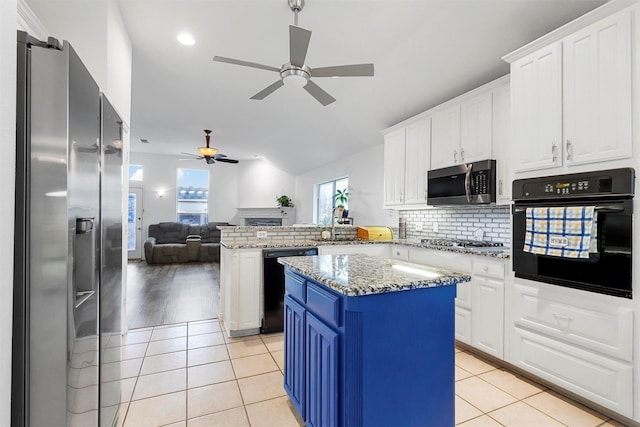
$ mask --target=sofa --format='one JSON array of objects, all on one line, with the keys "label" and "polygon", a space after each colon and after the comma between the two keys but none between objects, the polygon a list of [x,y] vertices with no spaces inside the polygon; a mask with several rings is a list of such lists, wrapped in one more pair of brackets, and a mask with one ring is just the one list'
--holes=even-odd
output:
[{"label": "sofa", "polygon": [[144,243],[145,258],[148,264],[160,264],[194,262],[220,262],[220,238],[221,232],[215,227],[231,225],[224,222],[210,222],[204,225],[191,225],[175,222],[162,222],[158,224],[151,224],[148,229],[148,237]]}]

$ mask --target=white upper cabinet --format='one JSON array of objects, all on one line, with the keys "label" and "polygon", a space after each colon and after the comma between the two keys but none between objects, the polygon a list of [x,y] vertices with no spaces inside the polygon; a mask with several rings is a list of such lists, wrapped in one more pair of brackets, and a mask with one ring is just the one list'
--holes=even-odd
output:
[{"label": "white upper cabinet", "polygon": [[562,122],[561,117],[562,100],[561,85],[561,43],[556,43],[515,62],[511,65],[512,118],[514,141],[514,171],[522,171],[547,168],[561,165]]},{"label": "white upper cabinet", "polygon": [[405,129],[403,128],[385,135],[384,152],[384,205],[395,206],[403,204],[404,200],[405,146]]},{"label": "white upper cabinet", "polygon": [[426,205],[426,177],[429,164],[430,140],[430,119],[422,118],[385,135],[384,158],[384,207],[400,207],[406,205]]},{"label": "white upper cabinet", "polygon": [[431,169],[436,169],[451,166],[458,164],[490,159],[492,143],[492,94],[490,89],[442,110],[434,113],[432,117]]},{"label": "white upper cabinet", "polygon": [[[506,165],[511,159],[507,157],[507,148],[498,153],[493,147],[497,140],[501,144],[510,144],[510,117],[508,93],[509,77],[505,76],[475,89],[384,131],[385,144],[384,151],[384,208],[415,208],[419,206],[426,206],[427,184],[427,175],[429,170],[453,166],[457,164],[486,160],[495,158]],[[493,96],[501,96],[506,89],[507,99],[501,98],[496,103]],[[502,182],[503,189],[511,183]],[[506,203],[510,202],[509,196],[506,196]]]},{"label": "white upper cabinet", "polygon": [[594,22],[563,37],[559,40],[515,60],[511,63],[513,133],[514,137],[514,168],[516,172],[593,163],[632,157],[633,139],[633,112],[632,10],[626,9]]},{"label": "white upper cabinet", "polygon": [[422,119],[417,122],[407,126],[405,130],[405,204],[425,204],[427,193],[427,172],[429,167],[430,129],[430,120],[426,119]]},{"label": "white upper cabinet", "polygon": [[449,166],[454,165],[460,162],[460,124],[461,120],[460,111],[460,105],[455,105],[438,112],[434,113],[431,119],[432,123],[431,144],[431,169],[436,169]]},{"label": "white upper cabinet", "polygon": [[623,11],[602,20],[566,38],[563,42],[563,74],[565,161],[568,165],[597,162],[607,160],[630,157],[632,148],[632,133],[631,16],[629,11]]},{"label": "white upper cabinet", "polygon": [[493,90],[493,99],[492,120],[493,124],[492,137],[492,146],[493,158],[495,158],[497,167],[496,176],[497,181],[496,186],[496,200],[497,204],[509,204],[511,200],[512,174],[511,125],[510,94],[510,86],[508,78],[504,84]]},{"label": "white upper cabinet", "polygon": [[460,107],[460,124],[461,130],[459,163],[465,163],[490,159],[491,158],[492,138],[492,92],[490,92],[480,94],[462,103]]}]

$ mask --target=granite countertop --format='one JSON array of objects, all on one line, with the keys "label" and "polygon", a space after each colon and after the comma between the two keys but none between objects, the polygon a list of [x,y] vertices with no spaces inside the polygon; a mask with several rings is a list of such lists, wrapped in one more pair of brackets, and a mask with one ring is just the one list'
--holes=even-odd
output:
[{"label": "granite countertop", "polygon": [[418,240],[400,239],[394,243],[406,246],[436,250],[441,251],[470,254],[496,258],[509,259],[511,250],[509,246],[496,247],[471,247],[449,246],[441,246],[425,244]]},{"label": "granite countertop", "polygon": [[358,245],[375,244],[396,243],[398,242],[393,240],[379,241],[373,241],[357,239],[355,240],[340,239],[336,240],[314,239],[304,239],[302,240],[283,240],[271,241],[273,240],[240,242],[231,243],[221,242],[221,245],[229,249],[265,248],[266,249],[274,248],[303,247],[331,246],[334,245]]},{"label": "granite countertop", "polygon": [[351,245],[384,244],[395,244],[420,248],[451,252],[469,254],[502,259],[508,259],[510,256],[510,247],[504,247],[477,248],[471,247],[441,246],[430,245],[422,243],[418,240],[402,239],[397,239],[381,241],[373,241],[357,239],[355,240],[293,240],[271,241],[255,241],[230,243],[221,242],[221,245],[229,249],[271,249],[295,247],[313,247],[331,245]]},{"label": "granite countertop", "polygon": [[278,262],[290,268],[300,274],[322,284],[339,293],[350,296],[357,296],[402,291],[414,289],[454,285],[460,282],[467,282],[471,280],[471,276],[463,273],[390,259],[360,254],[350,254],[346,255],[322,255],[298,257],[284,257],[278,258]]}]

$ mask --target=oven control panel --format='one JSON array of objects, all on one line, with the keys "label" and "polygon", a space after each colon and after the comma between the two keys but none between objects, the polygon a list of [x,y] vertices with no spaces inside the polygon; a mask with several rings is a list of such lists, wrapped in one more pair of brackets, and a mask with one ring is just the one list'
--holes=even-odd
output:
[{"label": "oven control panel", "polygon": [[571,199],[585,197],[600,197],[619,196],[632,197],[634,193],[635,172],[633,168],[619,168],[599,171],[523,179],[513,180],[512,197],[514,201],[537,199],[559,199],[566,198]]},{"label": "oven control panel", "polygon": [[572,194],[577,192],[584,193],[588,193],[590,186],[590,180],[581,180],[583,181],[571,182],[564,182],[548,183],[544,185],[544,194],[554,193],[559,195],[563,195]]},{"label": "oven control panel", "polygon": [[534,197],[542,197],[546,198],[563,197],[574,195],[593,195],[610,193],[612,189],[612,180],[610,176],[599,176],[597,177],[588,177],[569,179],[542,181],[544,180],[528,182],[523,184],[523,194],[525,198]]}]

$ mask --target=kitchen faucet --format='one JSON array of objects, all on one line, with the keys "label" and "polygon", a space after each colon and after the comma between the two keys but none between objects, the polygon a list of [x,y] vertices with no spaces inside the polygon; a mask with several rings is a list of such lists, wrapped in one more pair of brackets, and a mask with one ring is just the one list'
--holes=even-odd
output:
[{"label": "kitchen faucet", "polygon": [[335,207],[332,209],[331,220],[331,241],[336,240],[335,237],[335,214],[337,207]]}]

